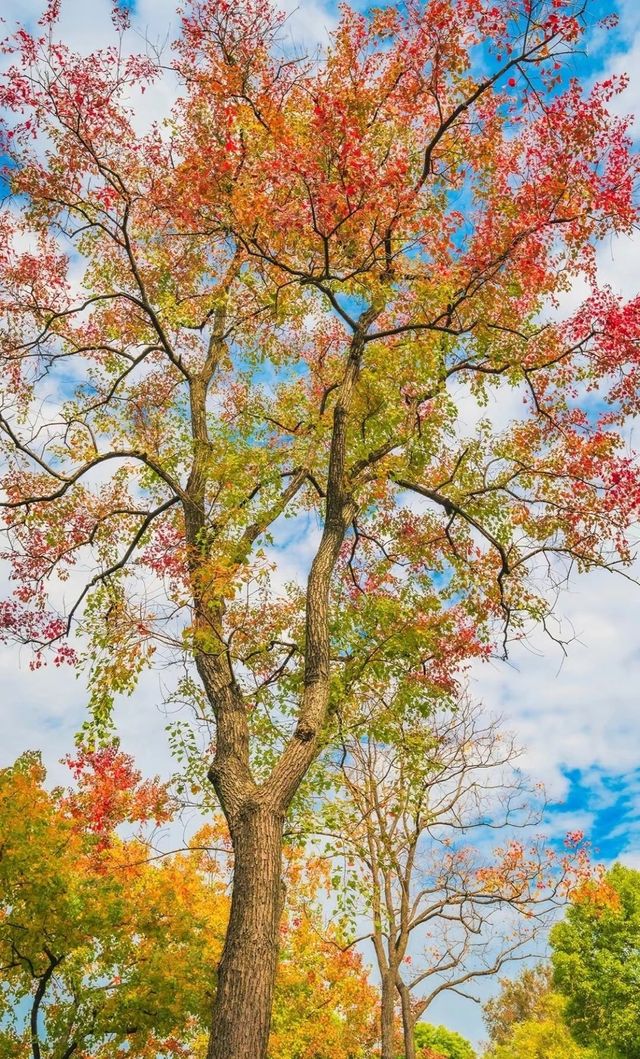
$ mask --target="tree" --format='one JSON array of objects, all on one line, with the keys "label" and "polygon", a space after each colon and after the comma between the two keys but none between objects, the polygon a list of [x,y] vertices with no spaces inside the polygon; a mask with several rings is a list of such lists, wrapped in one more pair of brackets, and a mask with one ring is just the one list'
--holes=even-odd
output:
[{"label": "tree", "polygon": [[[4,1059],[64,1059],[90,1055],[95,1059],[159,1059],[174,1056],[204,1059],[212,974],[220,956],[228,913],[228,850],[224,826],[209,825],[196,833],[185,851],[159,854],[145,830],[123,841],[116,830],[123,824],[168,823],[174,807],[163,784],[142,780],[130,757],[112,747],[68,759],[76,782],[74,788],[47,791],[39,754],[26,754],[0,773],[0,984],[0,1056]],[[377,1031],[378,995],[358,954],[344,946],[336,930],[323,926],[317,895],[327,883],[321,863],[305,859],[299,849],[287,847],[288,912],[281,928],[282,955],[276,984],[274,1026],[269,1045],[269,1059],[364,1059],[371,1054]]]},{"label": "tree", "polygon": [[[418,708],[423,696],[417,694],[411,711],[407,702],[401,714],[389,698],[377,710],[374,704],[366,731],[355,722],[345,731],[337,768],[341,785],[325,807],[326,828],[333,836],[328,849],[340,858],[348,877],[344,910],[372,941],[381,981],[382,1059],[392,1059],[396,1056],[394,1007],[398,994],[401,1002],[405,1059],[416,1058],[415,1025],[434,1000],[447,990],[467,995],[476,980],[496,974],[508,961],[525,958],[557,906],[574,887],[598,875],[592,872],[581,834],[569,835],[564,856],[558,856],[539,836],[527,839],[526,830],[540,823],[540,811],[517,766],[518,753],[512,739],[501,732],[498,723],[484,720],[477,706],[464,697],[455,709],[440,707],[424,720]],[[503,846],[495,848],[495,833],[503,831]]]},{"label": "tree", "polygon": [[547,964],[538,964],[527,968],[516,979],[500,978],[500,993],[485,1004],[483,1010],[483,1015],[491,1043],[495,1045],[507,1042],[511,1036],[516,1025],[540,1017],[551,989],[552,970]]},{"label": "tree", "polygon": [[149,864],[150,846],[142,838],[118,839],[113,828],[125,821],[167,820],[167,792],[156,783],[142,783],[128,756],[110,748],[74,763],[81,791],[45,790],[45,773],[37,754],[24,754],[13,766],[0,770],[0,895],[0,1013],[0,1055],[9,1059],[70,1059],[91,1054],[96,1059],[115,1059],[123,1054],[148,1059],[181,1054],[176,1041],[186,1041],[206,1017],[211,979],[222,943],[228,908],[222,879],[205,878],[201,853],[193,852]]},{"label": "tree", "polygon": [[425,1023],[418,1022],[415,1027],[415,1041],[418,1059],[476,1059],[475,1052],[469,1043],[459,1034],[443,1026],[435,1026]]},{"label": "tree", "polygon": [[566,1020],[576,1040],[596,1053],[614,1059],[636,1059],[640,1054],[638,1031],[640,1024],[640,999],[637,991],[640,969],[640,872],[617,863],[606,876],[607,891],[593,893],[589,887],[577,892],[562,922],[555,927],[551,936],[554,983],[566,1002]]},{"label": "tree", "polygon": [[486,1059],[595,1059],[603,1054],[599,1051],[594,1052],[577,1044],[567,1024],[565,1016],[565,1001],[552,987],[550,968],[543,964],[526,969],[516,980],[503,979],[501,993],[485,1005],[484,1014],[489,1033],[490,1045],[485,1054]]},{"label": "tree", "polygon": [[508,1037],[501,1043],[495,1045],[486,1052],[486,1059],[602,1059],[605,1053],[585,1048],[577,1043],[564,1017],[564,1003],[562,997],[552,992],[545,1001],[543,1008],[537,1012],[536,1016],[514,1024]]},{"label": "tree", "polygon": [[[205,719],[216,730],[207,765],[235,847],[233,897],[214,1003],[209,1059],[263,1059],[267,1046],[282,905],[281,856],[284,818],[331,728],[334,705],[380,678],[450,688],[456,667],[472,654],[488,654],[550,615],[546,589],[560,586],[572,568],[614,567],[631,559],[626,533],[640,499],[636,466],[623,449],[625,416],[636,408],[638,301],[624,303],[596,284],[594,240],[634,229],[636,166],[625,123],[607,111],[625,78],[584,90],[562,72],[584,29],[582,0],[430,0],[358,14],[345,7],[323,63],[295,58],[280,41],[284,17],[257,0],[193,0],[185,10],[171,64],[179,95],[167,122],[140,132],[134,108],[148,82],[163,75],[165,57],[128,55],[125,10],[114,12],[120,41],[88,56],[74,54],[55,37],[59,0],[50,0],[36,34],[23,27],[7,42],[0,101],[6,112],[0,147],[9,194],[0,221],[5,519],[16,592],[0,609],[5,637],[36,645],[35,662],[88,663],[94,725],[108,731],[113,695],[132,693],[139,672],[154,659],[187,659],[204,689]],[[303,582],[284,593],[272,568],[284,553],[264,550],[289,515],[309,526],[310,562]],[[464,424],[462,393],[483,404],[491,391],[506,407],[517,393],[521,411],[505,429]],[[569,320],[548,312],[576,279],[586,279],[590,295]],[[74,568],[84,583],[70,578],[63,602],[53,587]]]}]

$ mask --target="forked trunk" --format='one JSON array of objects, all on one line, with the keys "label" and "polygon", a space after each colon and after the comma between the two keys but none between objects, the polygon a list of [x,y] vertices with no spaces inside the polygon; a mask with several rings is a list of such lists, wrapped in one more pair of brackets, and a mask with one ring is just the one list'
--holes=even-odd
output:
[{"label": "forked trunk", "polygon": [[[318,735],[327,713],[331,669],[329,643],[329,592],[331,580],[345,532],[358,510],[346,488],[347,418],[359,372],[366,328],[380,310],[370,309],[361,315],[336,399],[326,490],[326,516],[321,540],[311,566],[307,585],[304,689],[295,730],[264,785],[257,789],[250,768],[250,734],[247,716],[247,704],[235,678],[228,656],[223,652],[199,653],[195,659],[218,723],[216,753],[209,773],[229,823],[235,855],[231,916],[219,969],[208,1059],[266,1059],[277,958],[278,927],[282,909],[281,860],[284,814],[317,752]],[[199,624],[206,641],[215,618],[220,642],[224,642],[223,601],[218,601],[217,612],[200,593],[200,569],[195,569],[193,583]],[[246,527],[243,540],[248,550],[306,480],[307,470],[296,473],[283,493],[275,514]],[[204,520],[204,493],[199,489],[196,519],[185,506],[185,522],[193,527],[187,536],[197,550]],[[198,393],[192,385],[192,403],[198,410],[200,453],[207,453],[205,389]],[[206,462],[204,455],[190,476],[190,493],[197,492],[199,472],[204,475]]]},{"label": "forked trunk", "polygon": [[218,972],[217,990],[213,1008],[212,1030],[207,1059],[265,1059],[267,1053],[278,946],[278,929],[283,906],[283,887],[281,871],[283,816],[258,802],[252,802],[245,807],[232,831],[235,858],[230,919]]}]

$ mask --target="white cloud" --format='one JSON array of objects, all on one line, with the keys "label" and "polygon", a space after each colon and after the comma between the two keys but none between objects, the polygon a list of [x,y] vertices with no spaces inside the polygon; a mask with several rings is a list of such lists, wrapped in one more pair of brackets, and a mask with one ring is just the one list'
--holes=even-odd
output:
[{"label": "white cloud", "polygon": [[[41,751],[51,784],[69,782],[70,775],[59,759],[74,749],[74,736],[86,717],[86,692],[82,678],[76,679],[68,667],[57,668],[50,666],[33,672],[29,670],[30,651],[15,647],[3,647],[0,651],[0,685],[3,689],[0,707],[0,726],[3,733],[0,766],[11,763],[22,752],[29,749]],[[165,723],[161,674],[151,673],[144,676],[134,697],[120,701],[117,711],[117,726],[123,749],[134,754],[137,763],[145,775],[160,774],[167,777],[174,769],[163,731]]]},{"label": "white cloud", "polygon": [[627,867],[640,871],[640,849],[636,849],[623,852],[620,856],[619,860]]},{"label": "white cloud", "polygon": [[[623,235],[613,236],[599,244],[597,255],[598,274],[602,282],[606,282],[614,292],[626,298],[630,298],[638,294],[639,289],[638,276],[638,263],[640,259],[640,233],[635,232],[631,235]],[[640,42],[638,52],[638,60],[640,63]],[[640,115],[640,96],[638,111]]]},{"label": "white cloud", "polygon": [[640,626],[640,589],[617,575],[598,572],[575,579],[571,591],[562,596],[558,608],[575,630],[575,641],[569,645],[567,658],[541,631],[533,636],[528,646],[515,645],[508,665],[497,662],[476,669],[473,682],[476,693],[493,709],[500,709],[527,749],[527,765],[534,776],[547,782],[552,795],[561,797],[567,788],[561,769],[586,769],[595,766],[609,772],[625,772],[637,765],[637,751],[640,734],[640,643],[636,631]]}]

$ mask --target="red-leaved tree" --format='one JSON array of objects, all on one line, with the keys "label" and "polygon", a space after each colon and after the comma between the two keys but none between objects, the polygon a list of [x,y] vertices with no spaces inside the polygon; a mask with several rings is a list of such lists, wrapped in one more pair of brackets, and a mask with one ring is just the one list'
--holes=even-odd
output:
[{"label": "red-leaved tree", "polygon": [[[131,690],[155,651],[192,662],[204,693],[204,716],[216,729],[208,771],[233,836],[235,868],[231,917],[218,977],[209,1059],[258,1059],[265,1055],[277,952],[283,821],[341,703],[364,689],[392,683],[401,709],[403,687],[419,682],[435,695],[447,695],[464,660],[499,649],[549,614],[547,589],[559,586],[571,568],[613,567],[630,559],[627,530],[640,504],[638,469],[622,445],[625,418],[637,408],[639,300],[625,303],[597,284],[595,242],[635,225],[637,158],[631,154],[627,123],[607,111],[625,79],[609,79],[587,91],[564,72],[584,30],[583,0],[413,0],[360,15],[345,6],[322,61],[300,59],[286,49],[283,17],[260,0],[194,0],[186,6],[172,59],[128,54],[125,13],[117,12],[115,43],[91,55],[76,55],[57,38],[57,2],[50,3],[36,32],[21,28],[5,42],[0,101],[6,113],[0,146],[9,192],[0,217],[0,278],[4,514],[14,591],[0,608],[3,635],[36,646],[35,660],[88,664],[94,722],[107,728],[113,696]],[[179,94],[167,120],[141,133],[134,118],[139,93],[170,64]],[[309,561],[298,583],[284,586],[289,525],[307,534]],[[465,421],[465,410],[492,394],[502,406],[504,427]],[[586,281],[590,294],[569,320],[552,311],[575,280]]]}]

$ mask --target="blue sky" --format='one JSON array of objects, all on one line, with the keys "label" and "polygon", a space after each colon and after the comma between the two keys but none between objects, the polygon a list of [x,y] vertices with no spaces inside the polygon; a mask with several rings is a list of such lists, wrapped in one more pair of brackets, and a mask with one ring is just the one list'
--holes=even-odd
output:
[{"label": "blue sky", "polygon": [[567,793],[562,804],[563,811],[570,813],[585,812],[592,815],[593,819],[589,832],[596,848],[595,853],[601,860],[610,861],[615,859],[628,842],[630,833],[638,828],[640,821],[638,814],[637,793],[640,788],[640,766],[627,772],[617,773],[600,768],[590,769],[564,769],[563,773],[567,784]]},{"label": "blue sky", "polygon": [[[576,579],[557,608],[575,637],[566,660],[540,633],[528,645],[515,648],[509,664],[494,662],[473,668],[470,687],[490,712],[502,715],[526,748],[524,763],[533,776],[546,782],[552,802],[546,824],[558,838],[565,830],[583,826],[602,859],[612,862],[617,856],[640,869],[640,588],[618,578],[601,573]],[[61,778],[60,757],[72,747],[73,736],[83,718],[85,692],[71,671],[28,671],[28,655],[12,649],[0,650],[0,722],[4,736],[0,754],[0,765],[8,762],[25,748],[42,748],[53,780]],[[628,70],[632,83],[619,111],[640,113],[640,0],[596,0],[591,9],[594,19],[618,9],[620,28],[611,34],[592,32],[587,53],[573,60],[573,72],[586,80]],[[171,765],[163,730],[161,674],[145,675],[135,700],[121,703],[118,712],[123,742],[147,773],[169,772]],[[112,31],[108,0],[63,0],[63,36],[80,50],[100,46]],[[633,294],[640,271],[640,238],[613,239],[598,249],[601,278],[625,295]],[[336,5],[318,0],[287,0],[291,34],[312,44],[326,40],[326,31],[335,19]],[[131,0],[134,33],[162,40],[176,29],[175,0]],[[442,1001],[434,1014],[474,1038],[481,1034],[477,1011],[459,1001]],[[289,523],[290,542],[284,561],[283,581],[301,575],[310,553],[310,537]],[[2,14],[9,26],[14,19],[36,20],[43,6],[36,0],[5,0]],[[157,86],[143,97],[144,121],[163,114],[171,98],[170,87]],[[637,426],[629,434],[630,445],[640,446]]]}]

